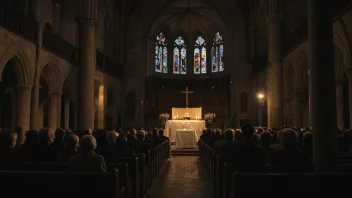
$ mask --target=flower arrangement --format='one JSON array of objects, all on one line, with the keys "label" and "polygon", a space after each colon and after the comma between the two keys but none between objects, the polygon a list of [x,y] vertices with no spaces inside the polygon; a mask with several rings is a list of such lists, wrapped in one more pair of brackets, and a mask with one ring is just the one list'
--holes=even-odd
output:
[{"label": "flower arrangement", "polygon": [[170,115],[166,113],[162,113],[159,115],[159,119],[163,122],[161,123],[167,123],[165,122],[169,119]]},{"label": "flower arrangement", "polygon": [[204,120],[209,124],[210,124],[214,123],[216,118],[216,114],[214,113],[208,113],[204,115]]}]

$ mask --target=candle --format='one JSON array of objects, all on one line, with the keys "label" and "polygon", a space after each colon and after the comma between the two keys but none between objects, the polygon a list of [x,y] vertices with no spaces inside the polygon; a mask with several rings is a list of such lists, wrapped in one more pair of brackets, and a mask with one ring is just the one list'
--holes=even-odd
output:
[{"label": "candle", "polygon": [[174,119],[176,119],[176,116],[174,116]]}]

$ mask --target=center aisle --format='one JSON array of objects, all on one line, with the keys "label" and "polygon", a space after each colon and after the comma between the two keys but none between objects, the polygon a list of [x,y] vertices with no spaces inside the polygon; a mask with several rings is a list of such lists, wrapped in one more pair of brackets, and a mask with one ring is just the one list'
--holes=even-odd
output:
[{"label": "center aisle", "polygon": [[211,198],[210,185],[208,180],[203,172],[199,166],[198,156],[177,156],[171,158],[165,165],[148,194],[147,198]]}]

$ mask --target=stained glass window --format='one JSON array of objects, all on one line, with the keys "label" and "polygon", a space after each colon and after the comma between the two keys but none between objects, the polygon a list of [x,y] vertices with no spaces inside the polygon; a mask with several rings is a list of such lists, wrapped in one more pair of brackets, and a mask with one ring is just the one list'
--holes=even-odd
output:
[{"label": "stained glass window", "polygon": [[161,33],[157,35],[157,37],[155,49],[155,71],[161,73],[167,73],[167,67],[168,63],[167,58],[168,55],[166,39],[163,33]]},{"label": "stained glass window", "polygon": [[200,36],[196,39],[194,53],[194,73],[197,74],[206,73],[206,43],[204,39]]},{"label": "stained glass window", "polygon": [[186,61],[187,63],[186,54],[187,52],[185,43],[184,39],[180,36],[175,40],[174,47],[175,45],[173,52],[173,73],[176,74],[186,74]]},{"label": "stained glass window", "polygon": [[224,71],[224,50],[223,37],[219,34],[221,33],[217,32],[214,37],[212,49],[211,53],[212,65],[212,72],[219,72]]}]

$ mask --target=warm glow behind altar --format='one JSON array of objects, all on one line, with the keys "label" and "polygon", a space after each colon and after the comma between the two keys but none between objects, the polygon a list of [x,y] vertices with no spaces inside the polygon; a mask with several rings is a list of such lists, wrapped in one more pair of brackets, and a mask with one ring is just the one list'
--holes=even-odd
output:
[{"label": "warm glow behind altar", "polygon": [[188,113],[189,116],[191,120],[197,120],[202,119],[202,107],[198,107],[196,108],[172,108],[172,118],[173,120],[182,119],[184,118],[184,115]]}]

